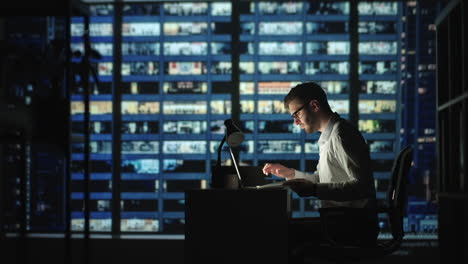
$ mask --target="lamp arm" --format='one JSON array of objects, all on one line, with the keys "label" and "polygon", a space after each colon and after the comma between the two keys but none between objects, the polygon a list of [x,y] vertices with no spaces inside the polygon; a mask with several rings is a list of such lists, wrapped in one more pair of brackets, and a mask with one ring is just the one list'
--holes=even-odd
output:
[{"label": "lamp arm", "polygon": [[224,144],[226,139],[226,135],[225,135],[222,140],[218,148],[217,155],[218,153],[217,162],[217,167],[220,167],[221,165],[221,153],[222,147]]}]

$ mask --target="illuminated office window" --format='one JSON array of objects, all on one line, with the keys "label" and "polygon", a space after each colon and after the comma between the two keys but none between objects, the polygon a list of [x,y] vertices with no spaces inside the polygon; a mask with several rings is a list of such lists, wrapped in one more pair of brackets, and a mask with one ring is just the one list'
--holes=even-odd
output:
[{"label": "illuminated office window", "polygon": [[349,29],[348,22],[308,22],[306,25],[306,30],[308,34],[344,34],[349,33]]},{"label": "illuminated office window", "polygon": [[[209,188],[211,176],[211,165],[217,160],[217,149],[225,131],[224,120],[230,118],[234,109],[231,100],[233,67],[232,62],[231,23],[232,3],[223,1],[215,2],[177,2],[143,3],[124,3],[122,29],[122,59],[113,58],[113,25],[110,12],[95,11],[105,15],[91,21],[93,40],[90,46],[104,57],[93,62],[102,81],[97,85],[92,81],[92,119],[91,128],[95,137],[91,139],[92,169],[92,181],[96,181],[97,194],[92,194],[92,230],[110,230],[112,197],[108,187],[112,178],[112,103],[122,104],[120,197],[121,213],[120,229],[124,232],[144,232],[183,233],[184,217],[184,190],[192,188]],[[240,124],[247,137],[239,148],[241,165],[263,166],[265,162],[276,162],[308,172],[315,171],[318,158],[318,134],[305,134],[294,122],[282,100],[292,87],[304,81],[314,81],[321,85],[327,93],[332,110],[348,119],[350,111],[349,95],[352,89],[359,89],[359,128],[370,145],[373,169],[380,175],[377,184],[382,190],[385,182],[382,175],[390,171],[389,157],[398,150],[393,135],[398,131],[399,59],[399,2],[359,2],[359,87],[350,87],[349,1],[240,1],[240,38],[239,53]],[[293,196],[293,216],[315,216],[319,203],[314,199],[305,199]],[[75,132],[84,131],[81,124],[84,108],[80,95],[84,91],[78,82],[74,89],[76,95],[71,105]],[[83,222],[82,190],[72,192],[74,230],[82,229]],[[72,39],[71,50],[84,53],[84,46],[81,37],[84,31],[83,20],[76,20],[71,26]],[[74,143],[73,181],[83,181],[81,169],[84,144]],[[114,88],[111,81],[117,61],[121,61],[122,82]],[[113,88],[122,92],[122,102],[111,102]],[[227,146],[223,147],[222,164],[231,164]]]},{"label": "illuminated office window", "polygon": [[358,11],[360,15],[397,15],[398,11],[398,3],[396,2],[374,2],[371,1],[367,2],[360,2],[358,5]]},{"label": "illuminated office window", "polygon": [[160,34],[160,30],[159,23],[157,22],[137,22],[133,23],[123,23],[122,26],[122,35],[125,36],[159,36]]},{"label": "illuminated office window", "polygon": [[359,68],[360,90],[358,108],[360,120],[358,126],[368,144],[371,153],[372,165],[377,193],[378,202],[385,198],[393,160],[399,150],[398,146],[399,141],[395,140],[398,136],[399,104],[397,96],[400,88],[398,81],[401,69],[399,56],[400,50],[399,45],[401,18],[398,9],[401,3],[389,1],[385,2],[368,2],[359,2],[358,7],[359,18],[358,29],[360,41],[358,45],[359,57]]},{"label": "illuminated office window", "polygon": [[259,25],[259,35],[302,35],[303,27],[303,26],[302,22],[260,22]]},{"label": "illuminated office window", "polygon": [[[113,103],[108,96],[112,94],[112,86],[111,77],[113,73],[113,26],[112,19],[113,5],[96,5],[90,8],[91,14],[89,27],[90,45],[93,52],[90,57],[90,66],[97,75],[98,81],[91,75],[89,85],[91,97],[89,105],[90,109],[90,140],[89,144],[90,152],[90,184],[89,195],[90,231],[107,232],[112,229],[112,215],[110,206],[112,201],[112,185],[111,181],[112,149],[111,135],[112,131],[112,107]],[[85,133],[84,114],[84,83],[79,72],[73,72],[74,78],[71,100],[71,112],[73,140],[72,142],[71,175],[72,188],[71,193],[71,231],[84,231],[84,214],[85,208],[84,197],[84,172],[83,168],[84,160],[85,143],[81,141]],[[71,29],[71,49],[75,52],[79,52],[80,56],[74,56],[72,63],[79,63],[85,53],[84,42],[85,25],[83,17],[73,17],[70,25]]]},{"label": "illuminated office window", "polygon": [[309,54],[318,54],[339,55],[349,55],[349,42],[328,41],[328,42],[323,41],[321,42],[308,42],[306,45],[306,53]]}]

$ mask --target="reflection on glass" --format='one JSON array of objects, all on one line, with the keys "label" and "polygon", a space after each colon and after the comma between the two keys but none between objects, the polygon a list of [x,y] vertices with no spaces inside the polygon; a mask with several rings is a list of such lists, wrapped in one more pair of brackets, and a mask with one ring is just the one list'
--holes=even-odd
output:
[{"label": "reflection on glass", "polygon": [[164,23],[164,34],[167,35],[196,35],[207,34],[208,27],[208,23],[198,22],[193,22],[189,23],[189,22],[174,23],[170,22],[172,23]]},{"label": "reflection on glass", "polygon": [[394,150],[394,141],[388,140],[369,140],[367,141],[371,152],[393,152]]},{"label": "reflection on glass", "polygon": [[300,42],[259,42],[259,55],[302,55],[302,43]]},{"label": "reflection on glass", "polygon": [[109,23],[90,23],[89,30],[90,28],[90,36],[112,36],[113,34],[113,24]]},{"label": "reflection on glass", "polygon": [[304,3],[300,2],[265,2],[263,1],[258,3],[258,10],[260,14],[265,15],[289,15],[300,14],[304,9]]},{"label": "reflection on glass", "polygon": [[258,85],[258,93],[261,94],[282,94],[286,95],[292,87],[293,87],[299,84],[301,82],[259,82]]},{"label": "reflection on glass", "polygon": [[258,67],[259,73],[264,74],[300,74],[301,72],[301,62],[299,61],[292,61],[288,62],[260,62],[258,63]]},{"label": "reflection on glass", "polygon": [[260,22],[259,25],[259,35],[301,35],[303,30],[302,22]]},{"label": "reflection on glass", "polygon": [[359,22],[358,27],[358,33],[361,34],[394,34],[397,32],[396,25],[398,25],[394,22],[384,21],[366,21],[364,22]]},{"label": "reflection on glass", "polygon": [[230,2],[215,2],[211,4],[211,15],[216,16],[230,16],[232,7]]},{"label": "reflection on glass", "polygon": [[311,62],[307,62],[306,65],[306,74],[348,74],[349,70],[349,63],[347,62],[341,62],[321,61],[315,61]]},{"label": "reflection on glass", "polygon": [[123,23],[122,26],[122,36],[159,36],[160,34],[160,27],[158,22],[134,22],[130,23]]},{"label": "reflection on glass", "polygon": [[395,131],[396,123],[395,125],[395,120],[359,120],[358,126],[360,131],[364,133],[394,133]]},{"label": "reflection on glass", "polygon": [[258,132],[261,133],[300,133],[301,130],[300,127],[295,125],[291,120],[286,121],[280,120],[282,121],[258,121]]},{"label": "reflection on glass", "polygon": [[207,129],[207,125],[206,121],[165,121],[163,125],[163,129],[164,133],[173,134],[201,134],[205,133]]},{"label": "reflection on glass", "polygon": [[163,114],[207,114],[207,105],[206,101],[164,101],[163,106]]},{"label": "reflection on glass", "polygon": [[[112,43],[108,43],[98,42],[96,43],[91,43],[91,49],[95,50],[96,51],[102,56],[112,56],[113,54],[113,45]],[[82,43],[79,44],[83,44],[83,49],[81,50],[84,54],[84,44]]]},{"label": "reflection on glass", "polygon": [[158,94],[159,89],[159,85],[158,82],[123,82],[122,85],[122,93],[125,94],[154,94],[152,95]]},{"label": "reflection on glass", "polygon": [[99,62],[98,65],[98,75],[101,76],[107,76],[112,75],[113,69],[113,63],[111,62]]},{"label": "reflection on glass", "polygon": [[396,101],[394,100],[360,100],[359,103],[359,112],[364,114],[373,113],[392,113],[396,111]]},{"label": "reflection on glass", "polygon": [[254,82],[240,82],[240,93],[241,95],[248,94],[254,94],[255,85]]},{"label": "reflection on glass", "polygon": [[114,13],[114,6],[111,4],[99,4],[95,5],[89,5],[89,11],[91,16],[112,16]]},{"label": "reflection on glass", "polygon": [[332,1],[308,1],[309,5],[308,14],[323,15],[348,15],[349,13],[349,2],[347,1],[338,2]]},{"label": "reflection on glass", "polygon": [[360,15],[396,15],[398,11],[398,3],[396,2],[359,2],[358,5],[358,11]]},{"label": "reflection on glass", "polygon": [[122,219],[121,222],[121,231],[124,232],[159,232],[159,220],[157,219],[150,219],[146,218],[144,219],[132,218],[130,219]]},{"label": "reflection on glass", "polygon": [[306,32],[309,34],[345,34],[349,31],[347,22],[330,22],[326,21],[328,22],[310,22],[306,24]]},{"label": "reflection on glass", "polygon": [[240,62],[239,65],[240,74],[254,74],[254,72],[255,66],[253,62]]},{"label": "reflection on glass", "polygon": [[132,159],[130,160],[123,160],[121,166],[122,164],[122,173],[128,173],[147,174],[158,174],[159,172],[159,160],[157,159]]},{"label": "reflection on glass", "polygon": [[122,55],[126,56],[130,55],[145,56],[155,55],[159,55],[159,43],[155,42],[123,42],[122,45]]},{"label": "reflection on glass", "polygon": [[206,67],[205,63],[201,62],[169,62],[165,63],[165,73],[169,75],[198,75],[205,74],[206,72]]},{"label": "reflection on glass", "polygon": [[349,112],[349,101],[347,100],[329,100],[329,104],[333,112],[336,112],[340,114],[348,114]]},{"label": "reflection on glass", "polygon": [[305,153],[314,153],[318,154],[319,152],[319,147],[317,139],[312,141],[306,141],[305,146]]},{"label": "reflection on glass", "polygon": [[159,71],[159,66],[158,62],[146,61],[148,62],[123,62],[121,72],[123,76],[136,75],[157,75]]},{"label": "reflection on glass", "polygon": [[[106,154],[112,153],[112,142],[108,141],[90,141],[90,151],[91,153]],[[84,148],[83,151],[84,153]]]},{"label": "reflection on glass", "polygon": [[163,171],[166,172],[174,173],[191,172],[205,172],[205,160],[192,160],[170,159],[164,159],[163,162]]},{"label": "reflection on glass", "polygon": [[[112,102],[110,101],[91,101],[90,104],[90,114],[94,115],[111,114],[112,112]],[[80,114],[84,114],[84,103],[80,101],[72,101],[71,104],[71,114],[73,115]]]},{"label": "reflection on glass", "polygon": [[[211,71],[212,74],[231,74],[232,70],[232,66],[231,62],[221,62],[217,61],[219,62],[212,62]],[[242,63],[239,65],[243,65]]]},{"label": "reflection on glass", "polygon": [[397,82],[395,81],[361,81],[361,93],[374,94],[396,94],[397,88]]},{"label": "reflection on glass", "polygon": [[360,54],[379,55],[377,54],[384,55],[395,55],[397,52],[397,42],[395,41],[377,41],[373,42],[360,42],[358,46],[359,52]]},{"label": "reflection on glass", "polygon": [[213,114],[231,114],[231,101],[223,100],[213,100],[210,102],[211,112]]},{"label": "reflection on glass", "polygon": [[133,121],[131,122],[122,122],[122,128],[121,133],[124,134],[157,134],[159,131],[159,125],[158,121]]},{"label": "reflection on glass", "polygon": [[308,42],[306,45],[306,53],[309,54],[318,54],[339,55],[348,55],[349,53],[349,42],[339,41],[323,41],[321,42]]},{"label": "reflection on glass", "polygon": [[285,109],[283,101],[277,100],[259,100],[258,103],[258,110],[257,110],[259,114],[283,114],[290,113]]},{"label": "reflection on glass", "polygon": [[211,54],[214,55],[221,55],[225,54],[226,55],[230,55],[231,53],[231,44],[227,42],[212,42],[211,45]]},{"label": "reflection on glass", "polygon": [[159,112],[159,107],[160,103],[158,102],[135,101],[122,101],[122,114],[126,115],[145,114],[158,114]]},{"label": "reflection on glass", "polygon": [[133,16],[131,15],[141,16],[146,15],[157,16],[161,13],[159,13],[160,9],[160,4],[158,3],[145,3],[143,4],[124,4],[123,9],[122,11],[124,16]]},{"label": "reflection on glass", "polygon": [[210,130],[212,134],[224,134],[226,129],[224,124],[224,120],[215,120],[210,122]]},{"label": "reflection on glass", "polygon": [[206,152],[206,141],[164,141],[163,144],[163,153],[168,154],[201,154]]},{"label": "reflection on glass", "polygon": [[241,34],[251,35],[255,34],[255,24],[251,22],[241,22]]},{"label": "reflection on glass", "polygon": [[397,61],[362,61],[360,62],[359,63],[359,73],[362,74],[396,74],[397,70]]},{"label": "reflection on glass", "polygon": [[[238,148],[239,152],[245,154],[250,154],[254,153],[254,141],[252,140],[244,140],[240,146]],[[210,153],[214,154],[218,152],[217,151],[219,147],[220,142],[218,141],[211,141],[210,144]],[[222,151],[224,152],[229,151],[228,146],[226,143],[224,146],[223,144]],[[226,165],[230,164],[230,160],[228,160]]]},{"label": "reflection on glass", "polygon": [[325,90],[327,94],[345,94],[349,93],[349,83],[345,81],[321,81],[323,82],[319,82],[319,85]]},{"label": "reflection on glass", "polygon": [[260,153],[264,154],[291,153],[300,153],[301,151],[301,144],[296,140],[259,140],[257,144],[257,152]]},{"label": "reflection on glass", "polygon": [[[110,218],[102,219],[95,219],[91,218],[90,221],[90,231],[111,231],[112,223],[112,222]],[[84,229],[84,219],[82,218],[73,218],[71,221],[71,230],[74,231],[83,231]]]},{"label": "reflection on glass", "polygon": [[164,93],[169,94],[199,94],[206,93],[207,91],[207,84],[206,82],[186,81],[179,81],[177,82],[165,82],[163,88]]},{"label": "reflection on glass", "polygon": [[164,45],[164,55],[206,55],[207,53],[207,43],[205,42],[165,42]]},{"label": "reflection on glass", "polygon": [[159,151],[159,141],[122,141],[122,154],[157,154]]},{"label": "reflection on glass", "polygon": [[253,114],[254,112],[255,107],[253,106],[255,105],[253,100],[241,100],[240,102],[241,110],[241,114]]},{"label": "reflection on glass", "polygon": [[164,6],[164,14],[167,15],[180,16],[201,15],[207,15],[208,13],[208,4],[203,2],[202,3],[194,2],[187,2],[183,3],[164,3],[163,8]]}]

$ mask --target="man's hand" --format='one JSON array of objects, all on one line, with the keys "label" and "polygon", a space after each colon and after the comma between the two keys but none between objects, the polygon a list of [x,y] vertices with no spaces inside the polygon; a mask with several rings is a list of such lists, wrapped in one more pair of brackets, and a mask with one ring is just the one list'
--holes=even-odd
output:
[{"label": "man's hand", "polygon": [[283,186],[288,186],[301,197],[314,196],[316,196],[316,184],[308,180],[304,179],[292,179],[294,180],[290,180],[283,183]]},{"label": "man's hand", "polygon": [[265,175],[272,174],[276,175],[276,176],[288,179],[290,179],[294,178],[294,173],[295,175],[294,169],[288,168],[280,164],[278,164],[266,163],[263,168],[263,172]]}]

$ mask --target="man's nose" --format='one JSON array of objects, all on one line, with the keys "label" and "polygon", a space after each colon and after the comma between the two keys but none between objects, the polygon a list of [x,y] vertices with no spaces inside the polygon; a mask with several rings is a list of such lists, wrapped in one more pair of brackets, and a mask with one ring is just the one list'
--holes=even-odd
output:
[{"label": "man's nose", "polygon": [[301,121],[300,123],[300,120],[295,118],[294,121],[295,126],[296,125],[300,125]]}]

